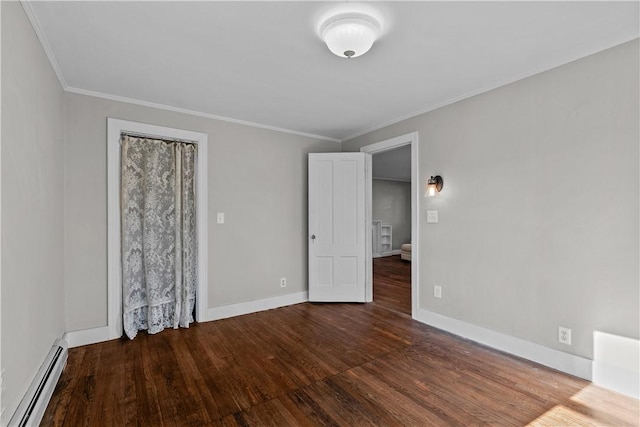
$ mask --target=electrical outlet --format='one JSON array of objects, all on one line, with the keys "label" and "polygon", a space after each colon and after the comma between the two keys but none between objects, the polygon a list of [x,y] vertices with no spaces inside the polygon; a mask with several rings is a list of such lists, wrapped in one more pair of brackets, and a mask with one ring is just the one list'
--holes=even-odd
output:
[{"label": "electrical outlet", "polygon": [[558,339],[560,343],[565,343],[563,344],[571,345],[571,329],[563,327],[559,327],[558,332]]},{"label": "electrical outlet", "polygon": [[436,286],[438,285],[434,286],[434,297],[438,298],[442,298],[442,290],[441,286]]},{"label": "electrical outlet", "polygon": [[280,278],[280,287],[285,287],[287,286],[286,279],[287,278]]}]

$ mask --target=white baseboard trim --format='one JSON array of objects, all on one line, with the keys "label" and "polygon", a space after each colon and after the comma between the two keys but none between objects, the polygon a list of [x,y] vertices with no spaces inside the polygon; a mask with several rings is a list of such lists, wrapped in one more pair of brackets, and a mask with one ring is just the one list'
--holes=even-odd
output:
[{"label": "white baseboard trim", "polygon": [[[246,314],[257,312],[308,301],[308,291],[302,292],[252,301],[211,308],[207,309],[207,317],[206,321],[216,320]],[[68,344],[69,348],[77,347],[112,340],[110,330],[108,326],[75,331],[65,333],[64,338]]]},{"label": "white baseboard trim", "polygon": [[227,305],[208,309],[208,320],[216,320],[243,315],[290,305],[306,302],[308,301],[308,292],[305,291],[297,293],[257,300]]},{"label": "white baseboard trim", "polygon": [[100,327],[82,330],[67,332],[64,334],[64,338],[68,344],[69,348],[73,348],[86,345],[107,341],[111,339],[109,327],[108,326]]},{"label": "white baseboard trim", "polygon": [[593,373],[593,382],[601,386],[632,397],[640,400],[640,367],[638,363],[640,359],[640,340],[620,336],[599,331],[594,331],[594,350]]},{"label": "white baseboard trim", "polygon": [[386,252],[384,252],[380,254],[376,254],[372,255],[372,258],[388,257],[389,256],[399,255],[401,254],[401,250],[397,249],[399,250],[394,250]]},{"label": "white baseboard trim", "polygon": [[552,368],[590,381],[592,380],[592,360],[553,349],[518,338],[484,328],[423,309],[418,308],[415,319],[421,322],[496,349]]}]

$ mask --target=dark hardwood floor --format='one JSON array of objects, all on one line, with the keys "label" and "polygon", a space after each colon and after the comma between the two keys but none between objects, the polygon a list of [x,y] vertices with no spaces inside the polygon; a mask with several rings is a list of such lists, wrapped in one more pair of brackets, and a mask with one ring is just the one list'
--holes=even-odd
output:
[{"label": "dark hardwood floor", "polygon": [[377,258],[373,259],[374,295],[374,303],[410,316],[411,314],[411,262],[401,260],[399,255],[387,257]]},{"label": "dark hardwood floor", "polygon": [[142,333],[132,341],[125,339],[71,349],[68,363],[45,414],[42,425],[89,426],[317,426],[449,426],[598,425],[611,426],[638,425],[639,401],[597,387],[586,381],[489,349],[411,320],[408,273],[411,266],[396,258],[375,260],[374,304],[300,304],[234,318],[193,325],[190,329],[168,330],[152,336]]}]

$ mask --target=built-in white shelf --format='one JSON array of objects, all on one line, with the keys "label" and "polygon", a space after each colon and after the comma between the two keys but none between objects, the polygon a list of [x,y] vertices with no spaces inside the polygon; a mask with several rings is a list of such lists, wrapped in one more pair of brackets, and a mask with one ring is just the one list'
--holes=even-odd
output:
[{"label": "built-in white shelf", "polygon": [[392,251],[392,226],[388,224],[381,224],[381,235],[380,239],[381,249],[381,255],[384,256]]},{"label": "built-in white shelf", "polygon": [[391,255],[392,251],[392,226],[389,224],[382,224],[382,220],[372,220],[372,256],[373,258]]}]

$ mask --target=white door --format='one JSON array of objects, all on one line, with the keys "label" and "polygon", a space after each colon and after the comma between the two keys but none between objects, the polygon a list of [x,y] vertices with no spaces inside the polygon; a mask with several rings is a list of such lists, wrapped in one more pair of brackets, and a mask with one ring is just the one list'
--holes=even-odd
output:
[{"label": "white door", "polygon": [[363,302],[372,300],[371,291],[371,221],[368,217],[371,190],[367,185],[366,174],[371,164],[371,155],[366,153],[309,153],[309,234],[309,300],[317,302]]}]

